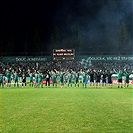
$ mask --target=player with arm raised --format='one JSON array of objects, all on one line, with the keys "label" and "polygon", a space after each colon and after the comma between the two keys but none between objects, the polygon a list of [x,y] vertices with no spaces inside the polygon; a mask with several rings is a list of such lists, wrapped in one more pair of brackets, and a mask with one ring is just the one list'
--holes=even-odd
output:
[{"label": "player with arm raised", "polygon": [[30,79],[30,86],[33,87],[33,74],[30,69],[28,72]]},{"label": "player with arm raised", "polygon": [[114,72],[118,75],[118,88],[122,88],[122,79],[123,73],[121,69],[119,69],[118,73],[114,68]]},{"label": "player with arm raised", "polygon": [[6,72],[7,83],[7,87],[11,87],[11,71],[7,69]]},{"label": "player with arm raised", "polygon": [[81,68],[80,73],[82,77],[82,87],[85,88],[86,88],[86,75],[85,70],[84,72]]},{"label": "player with arm raised", "polygon": [[16,70],[15,70],[13,74],[14,83],[14,87],[17,87],[15,86],[19,87],[18,80],[18,74]]},{"label": "player with arm raised", "polygon": [[44,88],[43,87],[43,82],[42,84],[43,79],[43,75],[41,71],[39,72],[38,73],[38,87]]},{"label": "player with arm raised", "polygon": [[58,71],[58,74],[60,78],[60,85],[62,89],[64,86],[64,76],[65,72],[60,71],[59,73]]},{"label": "player with arm raised", "polygon": [[25,86],[26,86],[26,72],[24,70],[22,73],[22,87]]},{"label": "player with arm raised", "polygon": [[124,73],[123,73],[126,79],[125,78],[125,82],[124,87],[129,87],[129,77],[132,73],[133,75],[133,71],[130,73],[126,71],[128,70],[124,69]]},{"label": "player with arm raised", "polygon": [[74,77],[74,87],[78,86],[79,88],[79,72],[77,70],[77,72],[72,70],[72,73]]},{"label": "player with arm raised", "polygon": [[51,75],[53,87],[57,87],[57,71],[55,69],[51,71]]}]

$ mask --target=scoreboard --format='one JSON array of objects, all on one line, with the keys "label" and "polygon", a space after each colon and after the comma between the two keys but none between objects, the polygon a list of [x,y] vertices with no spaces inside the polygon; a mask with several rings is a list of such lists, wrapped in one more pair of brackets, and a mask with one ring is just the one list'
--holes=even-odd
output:
[{"label": "scoreboard", "polygon": [[53,60],[74,60],[75,58],[75,49],[53,49]]}]

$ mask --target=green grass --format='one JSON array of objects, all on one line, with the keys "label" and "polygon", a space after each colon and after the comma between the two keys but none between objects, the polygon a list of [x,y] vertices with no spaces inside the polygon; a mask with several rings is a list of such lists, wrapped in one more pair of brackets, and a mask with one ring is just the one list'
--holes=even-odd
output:
[{"label": "green grass", "polygon": [[132,102],[133,98],[132,91],[132,87],[128,88],[118,89],[115,85],[112,89],[104,88],[99,89],[67,88],[29,88],[31,87],[23,88],[8,88],[0,89],[0,101],[1,99],[0,105],[1,115],[2,119],[0,121],[2,126],[0,132],[5,133],[54,133],[52,132],[59,133],[103,133],[108,132],[113,133],[111,132],[120,133],[128,133],[132,132],[132,119],[133,114],[132,109],[133,109]]}]

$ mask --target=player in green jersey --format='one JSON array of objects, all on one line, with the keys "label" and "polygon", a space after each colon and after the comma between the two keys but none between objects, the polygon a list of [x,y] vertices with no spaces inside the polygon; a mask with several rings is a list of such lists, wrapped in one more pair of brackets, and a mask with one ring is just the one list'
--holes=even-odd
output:
[{"label": "player in green jersey", "polygon": [[51,73],[51,75],[53,87],[57,87],[57,75],[56,70],[52,70]]},{"label": "player in green jersey", "polygon": [[127,69],[124,69],[124,73],[123,73],[125,77],[125,80],[124,87],[128,87],[129,85],[129,77],[132,73],[133,75],[133,71],[130,73],[125,70]]},{"label": "player in green jersey", "polygon": [[68,87],[72,87],[72,75],[70,71],[68,71],[66,75],[67,75],[67,81]]},{"label": "player in green jersey", "polygon": [[30,84],[29,84],[32,88],[33,86],[33,77],[34,75],[33,74],[29,69],[28,73],[30,80]]},{"label": "player in green jersey", "polygon": [[4,88],[4,77],[2,76],[4,76],[1,72],[0,74],[0,87],[3,88]]},{"label": "player in green jersey", "polygon": [[72,73],[74,77],[74,87],[78,86],[79,88],[79,72],[73,71],[72,72]]},{"label": "player in green jersey", "polygon": [[18,74],[16,70],[13,74],[14,83],[14,87],[17,87],[15,86],[19,87],[18,80]]},{"label": "player in green jersey", "polygon": [[122,78],[123,74],[122,70],[119,69],[118,73],[114,68],[114,72],[118,75],[118,88],[121,87],[122,89]]},{"label": "player in green jersey", "polygon": [[43,76],[42,72],[38,72],[38,84],[39,82],[38,87],[42,86],[41,87],[43,88],[43,82],[42,84],[43,78]]},{"label": "player in green jersey", "polygon": [[85,70],[84,72],[81,68],[80,73],[82,77],[82,87],[85,88],[86,88],[86,75]]},{"label": "player in green jersey", "polygon": [[7,83],[7,87],[11,87],[11,70],[10,72],[7,68],[6,73]]},{"label": "player in green jersey", "polygon": [[64,75],[65,73],[61,71],[61,72],[58,73],[58,74],[60,78],[60,85],[62,89],[64,86]]}]

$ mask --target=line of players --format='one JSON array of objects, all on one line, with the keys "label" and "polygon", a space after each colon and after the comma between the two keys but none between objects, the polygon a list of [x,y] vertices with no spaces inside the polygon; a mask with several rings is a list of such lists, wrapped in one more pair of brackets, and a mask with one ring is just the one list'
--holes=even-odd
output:
[{"label": "line of players", "polygon": [[[124,71],[120,70],[118,72],[115,70],[111,71],[107,71],[97,70],[99,71],[93,70],[87,70],[85,71],[81,69],[80,71],[74,71],[71,69],[64,72],[60,71],[57,71],[56,69],[49,71],[49,70],[44,73],[43,73],[40,71],[36,71],[36,69],[33,73],[32,71],[28,69],[27,72],[23,71],[24,72],[11,71],[7,69],[6,73],[4,74],[0,74],[0,87],[1,85],[3,89],[5,83],[7,88],[8,87],[11,87],[11,81],[14,80],[14,87],[19,87],[19,77],[21,77],[22,81],[22,86],[26,86],[27,80],[26,82],[26,77],[28,76],[30,80],[30,81],[29,85],[33,87],[44,87],[44,85],[50,87],[50,80],[52,80],[52,85],[53,87],[57,87],[57,84],[60,83],[60,87],[63,88],[66,82],[68,87],[72,87],[72,84],[74,84],[74,87],[79,87],[80,83],[79,82],[79,77],[81,77],[81,83],[83,88],[86,88],[87,84],[86,82],[87,80],[87,75],[89,75],[90,85],[92,87],[98,87],[103,86],[101,87],[106,87],[106,79],[108,79],[108,85],[111,89],[112,87],[112,74],[117,74],[118,76],[118,88],[122,88],[123,86],[122,81],[122,77],[125,76],[125,80],[124,87],[128,87],[129,85],[129,77],[133,72],[132,70],[132,73],[127,72],[125,68]],[[43,84],[43,80],[45,79],[45,84]],[[101,82],[102,80],[102,84],[101,86]],[[6,83],[5,82],[6,80]],[[73,81],[75,82],[72,82]]]}]

